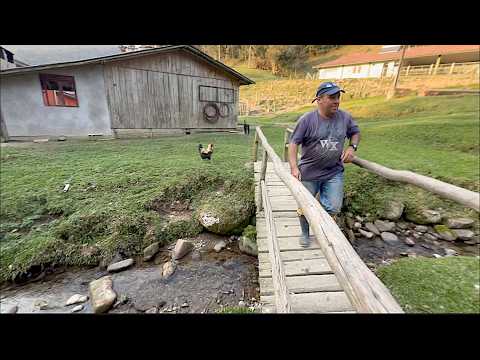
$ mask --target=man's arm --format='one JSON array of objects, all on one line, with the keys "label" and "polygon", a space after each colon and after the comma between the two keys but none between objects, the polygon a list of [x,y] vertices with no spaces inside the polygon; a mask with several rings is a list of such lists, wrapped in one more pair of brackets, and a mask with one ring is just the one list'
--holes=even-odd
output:
[{"label": "man's arm", "polygon": [[291,174],[300,181],[300,172],[297,165],[297,158],[298,144],[292,143],[290,143],[288,147],[289,162],[291,170]]},{"label": "man's arm", "polygon": [[[349,146],[343,151],[341,159],[345,163],[350,163],[353,159],[355,155],[354,154],[355,150],[350,146]],[[350,140],[350,144],[353,144],[358,145],[360,141],[360,133],[353,134]]]}]

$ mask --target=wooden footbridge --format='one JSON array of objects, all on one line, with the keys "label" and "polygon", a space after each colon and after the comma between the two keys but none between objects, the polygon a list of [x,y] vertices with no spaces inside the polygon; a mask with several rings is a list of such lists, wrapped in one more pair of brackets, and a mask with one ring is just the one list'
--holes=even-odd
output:
[{"label": "wooden footbridge", "polygon": [[[302,184],[290,174],[289,163],[281,160],[268,143],[260,127],[257,126],[253,151],[257,210],[256,219],[259,268],[260,300],[263,305],[262,311],[268,313],[403,313],[402,309],[385,286],[362,261],[334,221]],[[478,209],[479,194],[413,173],[393,170],[356,158],[354,163],[393,180],[406,181],[403,177],[425,180],[427,185],[416,184],[439,194],[443,192],[455,200]],[[296,208],[302,208],[303,212],[310,224],[312,245],[308,248],[302,248],[299,244],[301,230]],[[257,161],[259,143],[263,149],[262,161]],[[288,143],[289,128],[285,137],[285,143]],[[284,160],[287,160],[285,149]]]}]

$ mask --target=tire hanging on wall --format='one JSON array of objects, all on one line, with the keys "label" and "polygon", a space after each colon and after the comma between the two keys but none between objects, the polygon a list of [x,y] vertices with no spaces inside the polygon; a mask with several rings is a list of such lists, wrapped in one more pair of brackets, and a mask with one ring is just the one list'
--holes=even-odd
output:
[{"label": "tire hanging on wall", "polygon": [[229,116],[230,114],[230,107],[229,105],[225,103],[221,103],[220,105],[219,112],[220,116],[224,118]]},{"label": "tire hanging on wall", "polygon": [[217,122],[220,114],[220,110],[217,104],[213,103],[207,103],[204,107],[203,111],[204,117],[205,120],[209,122],[213,123]]}]

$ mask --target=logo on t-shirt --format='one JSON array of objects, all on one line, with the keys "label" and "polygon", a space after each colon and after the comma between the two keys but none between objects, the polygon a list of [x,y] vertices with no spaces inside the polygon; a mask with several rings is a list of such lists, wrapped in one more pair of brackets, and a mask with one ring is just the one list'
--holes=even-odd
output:
[{"label": "logo on t-shirt", "polygon": [[329,137],[328,139],[319,140],[322,148],[323,149],[331,151],[338,151],[337,145],[339,142],[333,140],[337,140],[334,138]]}]

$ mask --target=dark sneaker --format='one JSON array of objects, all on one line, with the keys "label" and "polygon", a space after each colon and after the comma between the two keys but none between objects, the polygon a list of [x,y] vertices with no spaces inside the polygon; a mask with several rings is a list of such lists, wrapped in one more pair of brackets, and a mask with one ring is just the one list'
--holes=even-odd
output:
[{"label": "dark sneaker", "polygon": [[305,236],[301,236],[300,239],[299,243],[301,247],[306,248],[310,247],[311,242],[309,237]]}]

